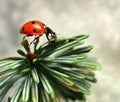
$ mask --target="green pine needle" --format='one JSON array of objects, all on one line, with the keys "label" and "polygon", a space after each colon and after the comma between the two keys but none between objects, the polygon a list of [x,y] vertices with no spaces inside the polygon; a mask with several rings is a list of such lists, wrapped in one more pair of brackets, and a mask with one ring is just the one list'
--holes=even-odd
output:
[{"label": "green pine needle", "polygon": [[0,61],[0,102],[2,102],[3,98],[6,97],[6,93],[13,87],[14,87],[15,83],[19,82],[20,85],[12,95],[11,99],[10,97],[10,102],[61,102],[59,98],[61,97],[62,98],[67,102],[70,100],[76,101],[74,100],[85,101],[86,99],[86,95],[88,95],[92,92],[90,91],[91,83],[95,83],[97,81],[95,77],[95,75],[93,71],[100,70],[101,68],[100,64],[97,62],[96,58],[90,57],[86,54],[89,52],[93,49],[93,46],[89,45],[90,46],[83,46],[84,42],[84,39],[88,38],[90,36],[82,34],[84,35],[80,35],[69,38],[58,38],[55,40],[50,41],[52,42],[47,42],[34,49],[34,53],[30,52],[30,48],[28,46],[28,42],[25,38],[21,45],[25,48],[26,52],[22,51],[21,49],[17,50],[17,53],[22,57],[13,57],[1,58]]}]

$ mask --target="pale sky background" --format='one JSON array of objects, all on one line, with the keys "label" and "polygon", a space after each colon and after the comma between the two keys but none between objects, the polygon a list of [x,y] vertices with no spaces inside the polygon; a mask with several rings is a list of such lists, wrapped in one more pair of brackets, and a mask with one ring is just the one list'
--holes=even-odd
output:
[{"label": "pale sky background", "polygon": [[[57,36],[68,37],[80,34],[90,34],[90,38],[86,40],[86,43],[94,45],[94,48],[90,54],[90,56],[94,56],[98,58],[98,60],[102,65],[104,70],[96,72],[96,76],[98,80],[98,83],[93,85],[92,90],[91,88],[92,93],[93,94],[87,97],[87,102],[120,102],[120,78],[119,80],[120,74],[120,0],[3,0],[0,4],[0,57],[10,56],[17,55],[16,51],[18,48],[22,48],[20,44],[23,35],[19,34],[19,29],[20,27],[23,23],[32,19],[36,19],[41,21],[43,22],[50,27],[57,33],[60,34]],[[45,39],[44,36],[40,39],[43,41]],[[4,102],[6,102],[5,99]]]}]

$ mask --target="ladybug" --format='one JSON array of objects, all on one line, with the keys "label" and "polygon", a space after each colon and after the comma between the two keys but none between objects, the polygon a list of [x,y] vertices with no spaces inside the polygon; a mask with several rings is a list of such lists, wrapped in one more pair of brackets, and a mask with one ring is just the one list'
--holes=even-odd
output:
[{"label": "ladybug", "polygon": [[32,20],[30,21],[29,21],[22,25],[21,29],[20,27],[20,32],[21,34],[25,34],[27,36],[35,36],[35,39],[33,40],[39,39],[39,37],[43,35],[44,34],[45,34],[49,42],[51,37],[52,38],[56,39],[56,33],[52,31],[52,29],[48,27],[43,23],[40,21],[36,20]]}]

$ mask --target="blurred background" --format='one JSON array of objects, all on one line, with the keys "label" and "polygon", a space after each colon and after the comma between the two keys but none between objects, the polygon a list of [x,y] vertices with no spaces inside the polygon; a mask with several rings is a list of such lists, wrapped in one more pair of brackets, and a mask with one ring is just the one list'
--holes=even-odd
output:
[{"label": "blurred background", "polygon": [[[90,38],[86,40],[86,43],[94,45],[94,49],[91,51],[90,56],[94,56],[98,58],[98,60],[101,64],[103,67],[102,71],[100,71],[96,72],[96,76],[98,80],[97,84],[94,84],[91,90],[92,94],[89,96],[87,96],[87,102],[120,102],[120,78],[119,80],[120,74],[120,0],[3,0],[0,4],[0,57],[10,56],[17,55],[16,51],[18,48],[22,48],[20,44],[23,35],[19,34],[19,29],[22,24],[32,19],[36,19],[41,21],[45,23],[47,26],[51,27],[54,31],[58,33],[58,36],[67,37],[68,37],[80,34],[90,34]],[[41,38],[42,42],[45,39],[43,34],[43,37]],[[4,102],[7,102],[5,98]]]}]

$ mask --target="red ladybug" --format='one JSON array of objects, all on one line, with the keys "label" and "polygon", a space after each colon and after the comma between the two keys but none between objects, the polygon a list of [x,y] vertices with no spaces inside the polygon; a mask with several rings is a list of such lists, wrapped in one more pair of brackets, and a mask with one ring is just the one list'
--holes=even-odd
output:
[{"label": "red ladybug", "polygon": [[[36,20],[32,20],[27,22],[20,28],[20,33],[22,34],[26,34],[28,36],[34,36],[32,35],[39,36],[35,38],[39,38],[41,35],[46,34],[47,39],[50,41],[50,38],[56,38],[56,33],[51,30],[53,29],[51,29],[45,25],[45,24],[40,21]],[[51,36],[49,39],[49,34]]]}]

